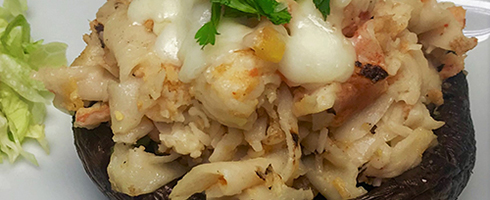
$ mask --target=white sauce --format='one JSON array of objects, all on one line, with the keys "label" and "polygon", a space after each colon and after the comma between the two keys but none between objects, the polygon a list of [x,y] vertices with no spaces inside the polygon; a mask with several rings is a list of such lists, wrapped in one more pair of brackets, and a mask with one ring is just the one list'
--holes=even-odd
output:
[{"label": "white sauce", "polygon": [[[135,24],[142,24],[149,20],[153,20],[155,24],[153,32],[158,35],[154,50],[163,62],[181,66],[179,77],[183,82],[190,82],[199,76],[208,66],[218,62],[221,58],[234,51],[246,48],[243,44],[243,37],[254,30],[228,18],[222,18],[219,27],[215,46],[207,45],[203,50],[194,37],[198,29],[210,19],[210,11],[211,5],[209,1],[187,0],[133,0],[129,6],[128,15]],[[286,42],[286,51],[278,69],[292,84],[297,85],[314,83],[321,84],[337,81],[343,82],[349,78],[353,71],[355,59],[355,50],[335,25],[340,21],[333,17],[325,23],[321,14],[316,8],[311,0],[300,0],[292,10],[293,19],[289,25],[291,35]],[[344,5],[349,0],[337,0],[334,4]]]},{"label": "white sauce", "polygon": [[313,83],[329,83],[333,81],[343,82],[349,78],[353,72],[355,60],[355,51],[353,47],[342,34],[340,29],[334,29],[330,22],[325,22],[322,15],[316,8],[311,0],[301,0],[298,7],[294,7],[292,13],[293,17],[289,26],[291,35],[286,45],[286,52],[280,64],[279,70],[292,84],[297,85]]},{"label": "white sauce", "polygon": [[147,20],[152,19],[155,23],[159,23],[165,21],[172,21],[176,19],[182,11],[182,3],[186,0],[133,0],[129,6],[128,11],[128,17],[135,22],[139,24],[143,24]]},{"label": "white sauce", "polygon": [[177,57],[188,30],[188,25],[186,22],[186,18],[191,12],[193,3],[194,5],[195,0],[133,0],[129,6],[128,11],[128,17],[136,24],[143,24],[148,20],[152,20],[154,23],[153,32],[158,36],[154,46],[154,50],[163,62],[169,63],[178,66],[182,65],[182,61]]},{"label": "white sauce", "polygon": [[181,47],[183,38],[182,36],[178,37],[183,32],[179,29],[180,27],[174,23],[170,23],[163,29],[157,38],[154,48],[154,50],[160,58],[168,61],[168,62],[177,66],[181,66],[181,62],[178,57],[178,53]]},{"label": "white sauce", "polygon": [[183,50],[184,63],[179,74],[180,81],[189,82],[198,77],[206,68],[214,63],[219,63],[220,59],[237,50],[244,49],[243,40],[245,36],[253,31],[253,29],[235,22],[232,19],[222,18],[218,27],[218,32],[221,34],[216,36],[216,41],[215,45],[207,45],[203,50],[199,45],[194,38],[194,36],[198,29],[189,33],[190,34],[183,48],[187,48],[187,51]]}]

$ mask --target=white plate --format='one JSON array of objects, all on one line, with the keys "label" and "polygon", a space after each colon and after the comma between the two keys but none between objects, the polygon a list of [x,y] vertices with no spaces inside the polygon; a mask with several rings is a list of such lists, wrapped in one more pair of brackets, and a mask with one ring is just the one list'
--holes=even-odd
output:
[{"label": "white plate", "polygon": [[[48,118],[46,122],[46,131],[52,154],[47,155],[34,142],[29,142],[25,145],[27,150],[34,153],[41,167],[35,167],[24,160],[20,160],[13,165],[6,163],[0,165],[0,199],[22,200],[26,199],[53,200],[60,199],[83,200],[87,199],[91,200],[106,199],[98,190],[85,173],[76,153],[70,123],[71,117],[60,112],[51,107],[48,110]],[[477,48],[469,53],[467,61],[467,69],[469,73],[470,93],[472,114],[477,136],[478,144],[477,164],[468,186],[464,191],[460,199],[489,199],[490,195],[488,188],[490,184],[490,137],[488,133],[490,129],[490,42],[486,41],[479,44]],[[29,6],[28,19],[31,25],[33,37],[37,39],[43,38],[46,42],[59,41],[69,44],[67,56],[71,61],[81,52],[85,45],[82,40],[82,34],[89,32],[88,22],[95,18],[95,12],[106,0],[28,0]],[[490,27],[490,17],[483,17],[470,14],[468,18],[468,27],[473,28],[478,28],[483,26]]]},{"label": "white plate", "polygon": [[[33,141],[25,145],[27,150],[35,154],[40,166],[36,167],[22,159],[12,165],[7,162],[0,165],[0,199],[19,200],[25,200],[29,199],[44,200],[70,199],[75,200],[91,200],[106,199],[104,195],[99,191],[86,174],[76,153],[71,128],[71,117],[49,106],[46,124],[46,134],[51,150],[50,155],[46,155]],[[106,0],[28,0],[29,9],[27,17],[31,27],[32,35],[35,40],[43,38],[47,42],[59,41],[69,44],[67,55],[71,62],[83,49],[85,45],[82,39],[82,35],[89,32],[89,21],[95,18],[95,13]]]},{"label": "white plate", "polygon": [[490,184],[490,113],[490,40],[488,39],[490,26],[490,0],[476,1],[478,0],[455,0],[454,2],[466,5],[469,10],[467,16],[467,32],[472,33],[479,33],[478,37],[481,41],[475,49],[469,52],[466,61],[466,69],[469,73],[467,77],[469,81],[470,99],[470,107],[476,133],[477,149],[477,154],[476,165],[474,169],[473,174],[467,186],[459,198],[463,200],[478,199],[490,199],[490,192],[489,188]]}]

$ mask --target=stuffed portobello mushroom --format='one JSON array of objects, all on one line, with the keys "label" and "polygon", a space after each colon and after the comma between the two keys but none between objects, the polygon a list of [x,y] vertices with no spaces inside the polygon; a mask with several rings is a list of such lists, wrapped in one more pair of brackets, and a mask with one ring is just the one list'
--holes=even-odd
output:
[{"label": "stuffed portobello mushroom", "polygon": [[476,38],[467,38],[462,33],[465,23],[465,10],[450,3],[439,3],[435,0],[230,0],[108,0],[98,11],[96,19],[90,23],[91,33],[83,37],[88,46],[70,67],[58,69],[42,69],[37,75],[56,96],[54,104],[72,114],[76,149],[88,174],[104,194],[113,199],[426,199],[456,199],[466,185],[475,162],[475,138],[469,108],[464,62],[466,55],[477,43]]}]

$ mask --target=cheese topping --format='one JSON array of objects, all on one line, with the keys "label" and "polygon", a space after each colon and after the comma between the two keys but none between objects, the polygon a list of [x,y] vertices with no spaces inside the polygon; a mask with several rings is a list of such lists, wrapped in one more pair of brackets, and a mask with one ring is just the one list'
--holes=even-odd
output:
[{"label": "cheese topping", "polygon": [[324,21],[322,15],[315,7],[312,1],[308,0],[298,1],[298,6],[293,8],[292,13],[292,19],[289,25],[291,35],[286,45],[286,52],[280,64],[279,70],[292,84],[297,85],[312,83],[329,83],[333,81],[337,81],[342,82],[348,79],[352,74],[356,57],[355,56],[355,51],[351,44],[345,38],[339,29],[333,28],[331,23]]},{"label": "cheese topping", "polygon": [[143,24],[145,21],[150,19],[157,23],[165,21],[169,21],[170,22],[175,20],[178,16],[182,14],[183,1],[167,0],[133,0],[130,5],[128,9],[128,17],[138,24]]},{"label": "cheese topping", "polygon": [[[208,1],[202,2],[191,0],[176,1],[172,0],[134,0],[130,5],[128,13],[130,19],[137,23],[142,24],[148,20],[153,20],[155,24],[153,32],[158,35],[154,49],[161,59],[171,64],[182,67],[178,76],[182,82],[191,82],[208,67],[230,53],[239,50],[248,48],[243,42],[246,35],[252,32],[253,28],[243,25],[237,19],[223,18],[218,28],[219,35],[217,36],[215,45],[209,45],[202,49],[196,42],[194,36],[198,29],[210,19],[210,5]],[[322,15],[315,7],[311,0],[303,0],[292,4],[292,19],[289,25],[290,35],[286,40],[286,50],[283,58],[279,65],[279,70],[291,85],[314,84],[324,84],[336,81],[342,82],[348,79],[353,71],[355,59],[355,52],[352,44],[348,42],[339,29],[333,27],[332,23],[324,20]]]},{"label": "cheese topping", "polygon": [[217,36],[215,45],[209,45],[202,49],[193,37],[195,33],[200,26],[195,29],[195,31],[191,31],[181,50],[181,54],[184,59],[184,62],[179,75],[180,80],[184,82],[190,82],[197,77],[208,67],[214,63],[218,63],[229,54],[247,47],[243,44],[243,39],[247,34],[251,33],[253,29],[238,23],[231,19],[224,18],[222,19],[218,28],[219,35]]}]

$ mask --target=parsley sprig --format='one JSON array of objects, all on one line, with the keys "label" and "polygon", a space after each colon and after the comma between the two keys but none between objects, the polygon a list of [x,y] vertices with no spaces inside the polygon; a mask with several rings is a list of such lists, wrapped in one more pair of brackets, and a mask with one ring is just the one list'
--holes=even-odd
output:
[{"label": "parsley sprig", "polygon": [[216,35],[219,35],[217,29],[221,16],[222,8],[224,11],[224,15],[228,17],[256,17],[260,20],[261,17],[266,17],[273,23],[277,25],[289,23],[291,16],[287,10],[287,6],[274,0],[211,0],[212,4],[212,13],[211,20],[200,28],[196,33],[195,38],[199,44],[204,47],[208,44],[214,45],[216,40]]},{"label": "parsley sprig", "polygon": [[221,5],[217,3],[212,3],[212,11],[211,20],[202,26],[197,32],[195,36],[195,38],[199,44],[200,45],[201,45],[203,49],[207,44],[210,44],[215,45],[216,35],[219,35],[217,28],[218,25],[221,17]]},{"label": "parsley sprig", "polygon": [[[255,17],[259,20],[263,17],[268,18],[272,23],[277,25],[290,23],[291,18],[291,14],[288,12],[286,4],[277,2],[276,0],[210,0],[212,4],[212,11],[211,20],[202,26],[195,35],[195,38],[199,44],[203,48],[208,44],[214,45],[216,40],[216,35],[219,35],[217,27],[222,16],[222,11],[224,11],[223,16],[235,18],[242,17]],[[330,12],[330,0],[313,0],[314,4],[320,11],[325,19]]]},{"label": "parsley sprig", "polygon": [[314,3],[316,7],[322,14],[324,18],[325,21],[327,17],[330,13],[330,0],[313,0]]}]

